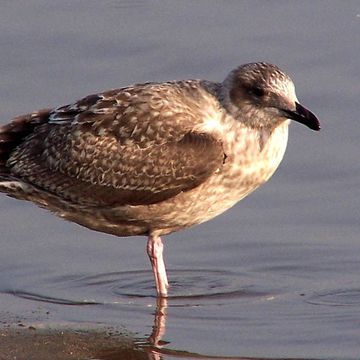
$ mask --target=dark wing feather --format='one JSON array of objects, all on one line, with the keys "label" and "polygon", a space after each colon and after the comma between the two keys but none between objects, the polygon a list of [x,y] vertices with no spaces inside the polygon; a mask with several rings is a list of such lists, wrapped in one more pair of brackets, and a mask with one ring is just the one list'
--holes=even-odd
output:
[{"label": "dark wing feather", "polygon": [[166,109],[167,100],[161,102],[162,106],[155,108],[160,102],[154,94],[154,89],[146,93],[147,88],[136,96],[140,88],[131,88],[88,97],[72,105],[57,109],[49,114],[49,122],[38,126],[12,153],[7,163],[13,174],[37,186],[61,197],[77,203],[97,206],[150,204],[162,201],[194,188],[204,182],[223,165],[224,155],[221,142],[209,135],[191,131],[194,120],[189,113],[185,113],[173,104]]},{"label": "dark wing feather", "polygon": [[20,116],[13,118],[11,122],[0,126],[0,173],[7,173],[6,163],[11,153],[18,145],[22,143],[25,137],[32,133],[35,128],[41,124],[47,122],[49,118],[50,109],[43,109],[33,113]]}]

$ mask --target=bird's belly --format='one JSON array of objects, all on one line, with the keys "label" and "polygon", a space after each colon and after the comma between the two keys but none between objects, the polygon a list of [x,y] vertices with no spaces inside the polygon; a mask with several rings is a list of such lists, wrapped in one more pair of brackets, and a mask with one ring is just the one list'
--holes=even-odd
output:
[{"label": "bird's belly", "polygon": [[253,164],[245,168],[235,168],[222,176],[215,177],[201,188],[197,189],[193,195],[196,202],[192,207],[190,218],[193,220],[195,224],[210,220],[232,207],[238,202],[250,194],[270,178],[278,166],[268,166],[257,164]]}]

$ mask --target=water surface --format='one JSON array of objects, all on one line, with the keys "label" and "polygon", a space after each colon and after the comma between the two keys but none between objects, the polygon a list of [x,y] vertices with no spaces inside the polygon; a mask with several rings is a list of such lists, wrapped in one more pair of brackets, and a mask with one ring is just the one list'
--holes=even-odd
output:
[{"label": "water surface", "polygon": [[[92,334],[94,329],[113,328],[132,339],[131,349],[142,358],[194,358],[196,353],[205,356],[245,358],[357,359],[360,351],[360,260],[358,184],[360,180],[359,151],[359,60],[360,6],[358,1],[272,2],[244,1],[55,1],[2,2],[0,14],[0,111],[2,124],[13,116],[40,108],[65,104],[93,92],[124,86],[137,82],[192,78],[204,78],[221,81],[232,68],[244,62],[263,60],[276,63],[294,78],[300,101],[319,116],[324,130],[317,134],[298,124],[291,125],[289,144],[283,163],[270,182],[225,214],[206,224],[166,237],[165,253],[171,287],[168,304],[157,304],[150,267],[145,252],[145,238],[118,238],[90,231],[59,219],[33,205],[0,196],[0,319],[7,325],[22,324],[40,329],[49,326],[54,330],[85,328],[85,333]],[[149,336],[156,344],[158,354],[148,350]],[[74,343],[95,341],[92,335],[86,339],[76,338]],[[110,359],[121,358],[108,353],[96,357]]]}]

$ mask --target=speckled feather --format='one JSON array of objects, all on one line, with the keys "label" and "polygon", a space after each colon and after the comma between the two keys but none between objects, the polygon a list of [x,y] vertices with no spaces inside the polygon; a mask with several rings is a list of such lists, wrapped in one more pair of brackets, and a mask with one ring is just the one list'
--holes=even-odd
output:
[{"label": "speckled feather", "polygon": [[[13,197],[32,201],[67,219],[96,230],[122,236],[146,234],[159,235],[182,229],[210,219],[226,210],[268,180],[280,163],[287,145],[288,122],[285,115],[294,112],[296,96],[291,79],[274,65],[262,63],[244,65],[232,71],[222,84],[199,80],[192,80],[141,84],[88,96],[72,104],[54,109],[47,109],[18,117],[0,128],[0,190]],[[256,94],[259,88],[265,93],[261,98]],[[286,114],[282,110],[286,106]]]},{"label": "speckled feather", "polygon": [[[41,117],[46,119],[12,154],[7,163],[14,174],[37,186],[61,197],[81,204],[94,205],[131,205],[156,203],[197,186],[221,166],[224,159],[221,142],[207,134],[192,132],[192,127],[195,122],[194,115],[184,107],[186,97],[180,99],[177,107],[173,102],[169,107],[169,99],[180,84],[148,84],[135,87],[109,91],[104,93],[89,96],[73,104],[50,111],[46,115],[42,111]],[[180,85],[192,88],[194,82],[187,82]],[[37,117],[32,113],[33,122]]]}]

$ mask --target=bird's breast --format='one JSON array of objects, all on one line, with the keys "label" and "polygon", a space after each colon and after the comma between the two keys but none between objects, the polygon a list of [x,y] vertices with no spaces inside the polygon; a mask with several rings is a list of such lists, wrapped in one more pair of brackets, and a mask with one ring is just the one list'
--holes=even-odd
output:
[{"label": "bird's breast", "polygon": [[252,129],[240,128],[228,132],[224,141],[224,150],[227,156],[223,167],[198,189],[194,190],[198,192],[198,200],[207,210],[204,221],[212,218],[227,210],[256,189],[270,178],[279,165],[284,155],[287,143],[288,135],[288,123],[284,124],[267,134]]},{"label": "bird's breast", "polygon": [[256,187],[267,181],[277,168],[282,160],[287,145],[288,133],[288,124],[284,123],[272,131],[264,130],[257,130],[246,128],[235,129],[233,133],[228,136],[231,138],[225,141],[225,151],[227,154],[228,163],[224,165],[223,174],[223,180],[225,184],[235,182],[237,182],[239,188],[251,188],[252,186]]}]

